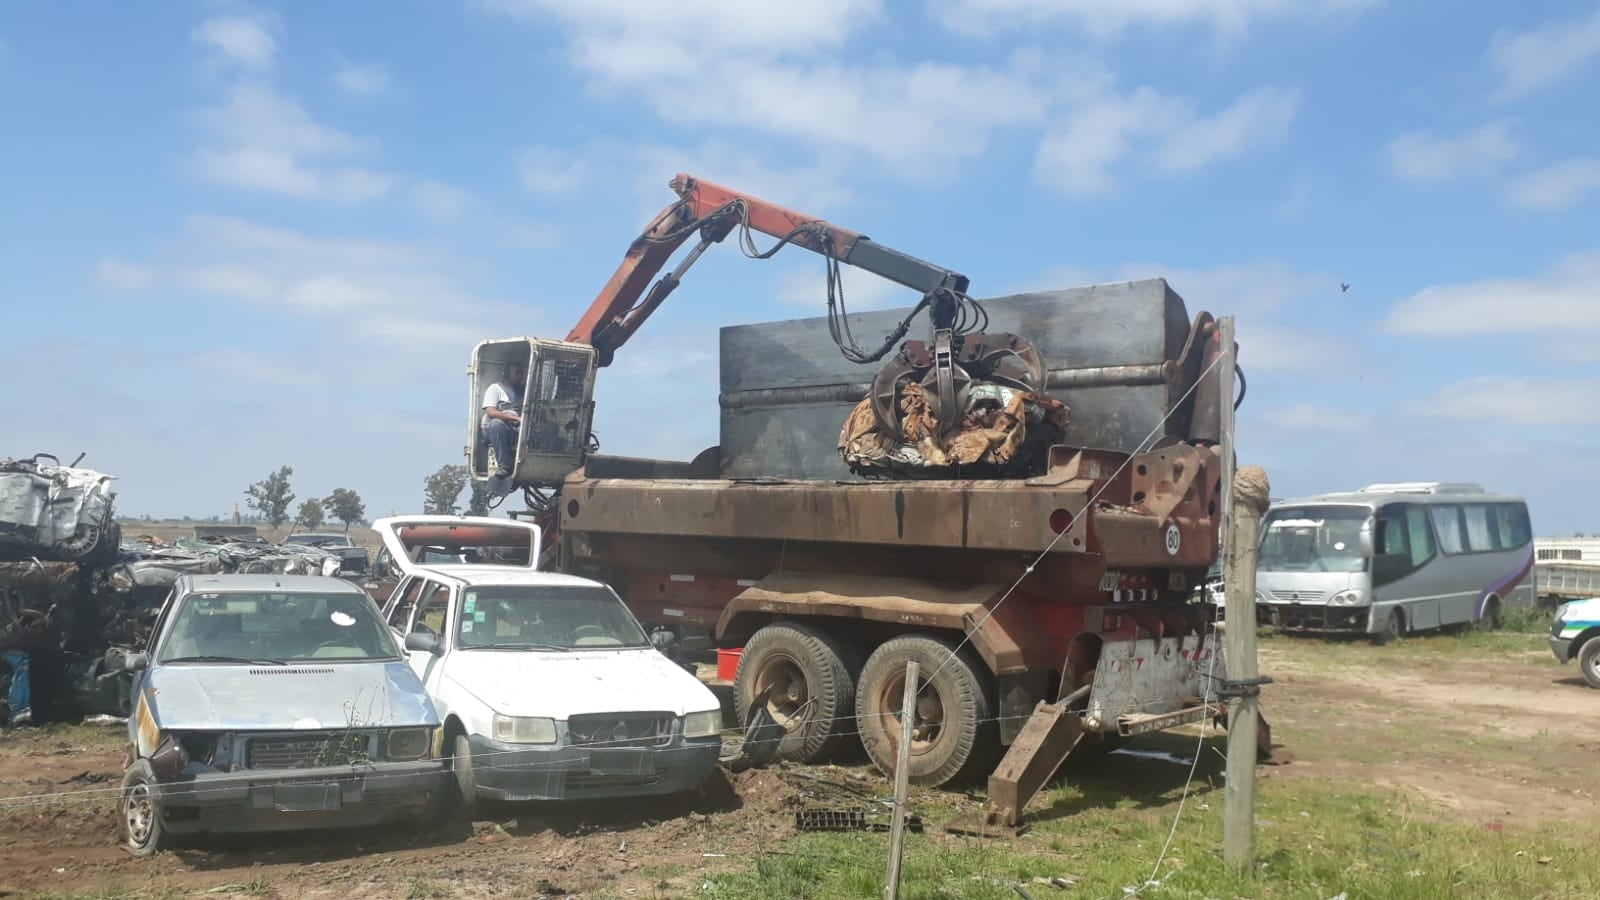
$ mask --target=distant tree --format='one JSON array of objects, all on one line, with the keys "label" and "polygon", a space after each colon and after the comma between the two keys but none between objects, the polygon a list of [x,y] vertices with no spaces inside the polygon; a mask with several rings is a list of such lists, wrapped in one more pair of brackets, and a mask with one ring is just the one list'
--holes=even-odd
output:
[{"label": "distant tree", "polygon": [[270,525],[275,528],[281,526],[288,518],[288,510],[295,496],[290,487],[290,478],[293,472],[291,467],[285,465],[265,479],[249,486],[245,492],[247,505],[261,513]]},{"label": "distant tree", "polygon": [[365,515],[364,502],[354,490],[343,488],[336,488],[322,502],[323,507],[336,519],[343,523],[347,532],[352,524],[363,519]]},{"label": "distant tree", "polygon": [[296,518],[297,523],[309,529],[316,529],[321,527],[325,521],[322,500],[315,498],[309,498],[302,503]]},{"label": "distant tree", "polygon": [[468,515],[477,516],[487,516],[489,512],[489,502],[492,496],[486,481],[475,480],[471,482],[468,509]]},{"label": "distant tree", "polygon": [[463,465],[445,465],[425,479],[425,490],[424,513],[430,515],[445,515],[457,513],[456,503],[467,482],[467,468]]}]

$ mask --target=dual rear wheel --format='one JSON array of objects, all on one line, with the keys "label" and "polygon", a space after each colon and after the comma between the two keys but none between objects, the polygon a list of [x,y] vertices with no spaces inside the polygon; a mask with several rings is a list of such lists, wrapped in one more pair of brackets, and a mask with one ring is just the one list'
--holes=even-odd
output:
[{"label": "dual rear wheel", "polygon": [[909,634],[886,640],[862,660],[859,649],[812,625],[783,620],[760,629],[746,643],[735,680],[736,709],[742,723],[759,697],[766,696],[766,709],[785,731],[778,750],[779,758],[810,763],[835,754],[858,737],[870,760],[885,774],[894,771],[899,747],[906,663],[915,659],[920,669],[913,714],[909,782],[932,787],[985,770],[996,761],[1000,747],[994,721],[995,700],[985,673],[969,651],[942,637]]}]

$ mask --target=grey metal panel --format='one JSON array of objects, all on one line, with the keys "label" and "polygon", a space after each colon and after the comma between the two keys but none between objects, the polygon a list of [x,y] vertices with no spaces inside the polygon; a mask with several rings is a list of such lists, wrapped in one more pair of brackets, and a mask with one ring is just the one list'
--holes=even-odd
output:
[{"label": "grey metal panel", "polygon": [[[724,476],[856,480],[839,460],[836,448],[840,430],[854,402],[842,398],[870,380],[881,364],[860,365],[843,358],[828,332],[826,316],[780,322],[726,327],[721,330],[721,388],[725,405],[721,415],[721,448]],[[1070,371],[1093,367],[1154,365],[1180,356],[1191,322],[1183,301],[1162,278],[1016,295],[981,301],[989,316],[988,330],[1022,334],[1039,348],[1049,369]],[[1052,387],[1049,393],[1072,408],[1065,444],[1130,452],[1158,428],[1172,398],[1166,384]],[[851,330],[862,347],[872,347],[910,311],[908,307],[849,316]],[[745,404],[751,390],[790,393],[790,402]],[[929,326],[924,315],[915,322],[907,339],[927,339]],[[1051,381],[1071,383],[1069,375]]]}]

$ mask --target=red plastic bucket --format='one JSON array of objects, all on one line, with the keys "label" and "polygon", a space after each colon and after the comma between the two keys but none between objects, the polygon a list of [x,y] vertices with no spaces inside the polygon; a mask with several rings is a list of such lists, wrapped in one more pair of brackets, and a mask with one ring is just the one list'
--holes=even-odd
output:
[{"label": "red plastic bucket", "polygon": [[739,661],[742,654],[742,648],[735,648],[731,649],[717,649],[717,677],[719,681],[732,682],[735,678]]}]

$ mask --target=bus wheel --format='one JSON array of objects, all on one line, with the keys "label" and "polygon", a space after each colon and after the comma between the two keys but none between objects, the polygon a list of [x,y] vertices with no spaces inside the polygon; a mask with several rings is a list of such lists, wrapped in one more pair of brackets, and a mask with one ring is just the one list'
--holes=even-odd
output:
[{"label": "bus wheel", "polygon": [[1501,625],[1500,601],[1497,597],[1491,596],[1486,601],[1483,613],[1477,623],[1479,630],[1486,631],[1498,630]]},{"label": "bus wheel", "polygon": [[1403,612],[1397,608],[1390,609],[1384,628],[1372,637],[1372,643],[1380,646],[1388,644],[1400,638],[1404,630]]},{"label": "bus wheel", "polygon": [[810,762],[834,752],[853,731],[851,719],[854,703],[854,676],[858,658],[849,646],[811,625],[782,621],[762,627],[746,642],[735,677],[736,709],[741,725],[748,721],[750,706],[762,692],[771,689],[766,708],[786,733],[779,743],[778,756],[797,762]]}]

